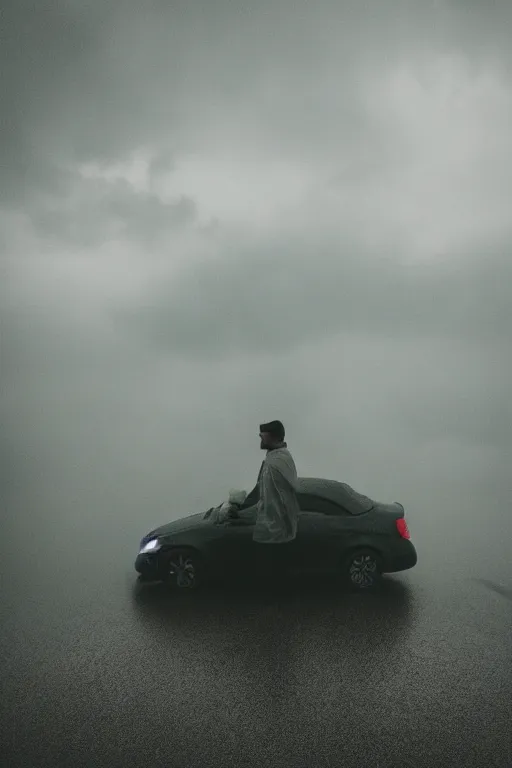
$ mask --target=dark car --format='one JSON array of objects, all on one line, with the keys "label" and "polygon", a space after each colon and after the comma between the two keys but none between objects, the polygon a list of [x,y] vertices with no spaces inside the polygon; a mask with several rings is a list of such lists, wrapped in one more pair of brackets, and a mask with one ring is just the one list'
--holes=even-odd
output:
[{"label": "dark car", "polygon": [[[345,483],[315,478],[300,478],[298,482],[298,498],[301,511],[296,540],[286,545],[287,571],[299,573],[323,573],[327,576],[340,576],[357,589],[366,589],[376,585],[382,574],[407,570],[417,563],[417,553],[411,541],[403,506],[397,502],[389,504],[376,502],[358,493]],[[265,576],[264,567],[258,560],[257,553],[267,546],[284,546],[256,544],[253,540],[254,521],[238,515],[236,509],[227,520],[220,506],[169,523],[153,530],[142,539],[135,565],[136,570],[144,579],[166,581],[180,590],[189,590],[220,576],[236,582],[244,576]],[[253,497],[248,504],[255,511]],[[246,504],[238,506],[239,511],[248,508]]]}]

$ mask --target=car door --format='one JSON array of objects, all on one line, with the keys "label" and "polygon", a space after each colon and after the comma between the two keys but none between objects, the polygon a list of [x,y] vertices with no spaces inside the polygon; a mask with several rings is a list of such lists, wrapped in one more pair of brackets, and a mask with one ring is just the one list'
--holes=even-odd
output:
[{"label": "car door", "polygon": [[297,567],[304,572],[320,572],[336,570],[339,566],[340,557],[346,545],[348,531],[350,527],[349,514],[340,506],[328,500],[310,495],[301,495],[299,499],[300,511],[297,539],[297,550],[296,557]]},{"label": "car door", "polygon": [[248,521],[235,519],[224,521],[216,526],[215,537],[209,544],[209,556],[214,569],[222,574],[235,579],[238,574],[243,575],[249,569],[249,562],[252,556],[254,524]]}]

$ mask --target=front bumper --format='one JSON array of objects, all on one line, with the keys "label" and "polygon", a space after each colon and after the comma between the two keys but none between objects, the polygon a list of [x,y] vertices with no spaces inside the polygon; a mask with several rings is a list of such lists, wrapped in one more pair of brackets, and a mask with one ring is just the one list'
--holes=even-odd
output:
[{"label": "front bumper", "polygon": [[157,578],[159,570],[158,553],[147,553],[145,554],[139,554],[135,561],[135,570],[144,577],[152,577]]}]

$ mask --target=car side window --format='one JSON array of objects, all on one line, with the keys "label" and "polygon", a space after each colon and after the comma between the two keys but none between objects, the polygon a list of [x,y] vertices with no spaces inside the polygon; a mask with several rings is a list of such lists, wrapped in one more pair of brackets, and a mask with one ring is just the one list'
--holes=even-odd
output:
[{"label": "car side window", "polygon": [[328,500],[308,494],[300,494],[298,499],[301,512],[314,513],[324,516],[333,516],[338,517],[348,515],[348,512],[338,505]]}]

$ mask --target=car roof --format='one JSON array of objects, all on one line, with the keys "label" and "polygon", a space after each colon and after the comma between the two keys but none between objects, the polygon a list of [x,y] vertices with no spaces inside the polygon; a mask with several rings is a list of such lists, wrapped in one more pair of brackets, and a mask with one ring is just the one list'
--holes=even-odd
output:
[{"label": "car roof", "polygon": [[299,494],[316,496],[330,501],[342,507],[352,514],[357,515],[369,511],[375,506],[376,502],[365,496],[355,491],[352,487],[345,483],[321,478],[301,478],[298,478],[298,485],[297,490]]}]

